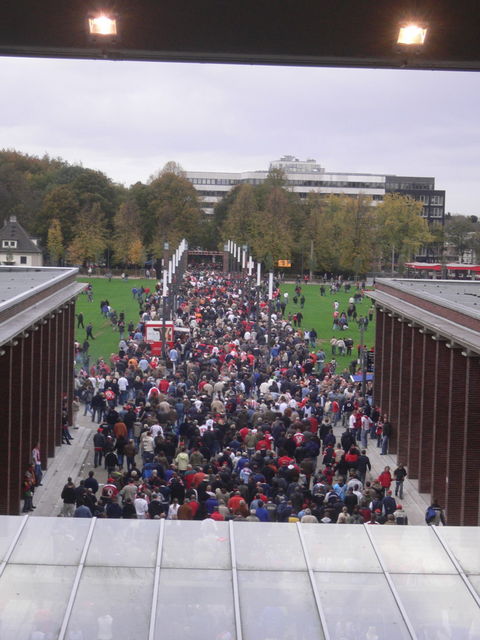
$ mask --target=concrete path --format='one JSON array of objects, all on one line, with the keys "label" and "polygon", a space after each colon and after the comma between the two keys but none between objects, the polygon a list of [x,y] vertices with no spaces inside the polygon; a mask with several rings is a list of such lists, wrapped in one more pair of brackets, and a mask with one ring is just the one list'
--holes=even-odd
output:
[{"label": "concrete path", "polygon": [[93,469],[93,436],[97,427],[97,423],[92,423],[90,416],[78,415],[78,429],[71,429],[70,432],[74,438],[70,445],[63,444],[56,449],[55,458],[49,459],[48,467],[43,477],[42,486],[37,488],[34,495],[33,503],[36,507],[35,511],[31,512],[31,516],[56,516],[60,513],[63,503],[60,496],[68,477],[71,477],[77,486],[79,481],[86,478],[90,470],[94,470],[95,476],[100,484],[105,484],[107,477],[106,471],[102,468]]},{"label": "concrete path", "polygon": [[[60,513],[63,502],[60,497],[63,487],[70,475],[76,484],[88,476],[88,471],[93,470],[100,485],[105,484],[107,479],[107,474],[103,467],[93,468],[93,436],[97,427],[97,423],[92,423],[90,416],[81,415],[83,407],[77,419],[79,428],[70,430],[74,438],[71,445],[63,445],[57,448],[55,459],[50,459],[47,471],[44,475],[43,486],[36,489],[33,503],[37,507],[31,516],[56,516]],[[404,486],[404,497],[401,502],[408,516],[409,523],[413,525],[425,525],[424,514],[430,502],[430,496],[426,494],[418,494],[418,482],[407,477]],[[386,466],[390,466],[392,473],[397,465],[396,456],[390,455],[380,455],[380,450],[376,445],[376,440],[368,440],[367,453],[372,465],[372,471],[369,479],[377,478]],[[334,430],[335,435],[339,441],[344,428],[338,425]]]},{"label": "concrete path", "polygon": [[[425,525],[425,512],[430,503],[430,496],[427,494],[420,494],[418,491],[418,481],[409,479],[408,474],[404,484],[404,496],[402,500],[397,499],[397,503],[400,502],[407,513],[409,524],[414,525]],[[367,454],[371,463],[372,469],[366,480],[372,480],[377,478],[387,465],[389,466],[392,474],[397,465],[397,460],[396,455],[381,455],[381,449],[377,447],[376,439],[372,440],[368,439],[367,444]],[[337,425],[333,430],[338,442],[342,434],[346,428]],[[395,484],[394,481],[391,487],[394,494]]]}]

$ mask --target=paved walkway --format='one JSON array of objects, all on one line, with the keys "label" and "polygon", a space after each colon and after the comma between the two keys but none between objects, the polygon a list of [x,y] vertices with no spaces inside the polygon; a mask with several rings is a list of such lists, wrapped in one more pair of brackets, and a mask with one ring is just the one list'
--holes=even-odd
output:
[{"label": "paved walkway", "polygon": [[[418,481],[414,480],[409,480],[408,475],[404,483],[404,496],[402,500],[397,499],[403,506],[408,516],[409,524],[414,525],[425,525],[425,512],[430,503],[430,496],[427,494],[420,494],[418,491]],[[372,480],[378,477],[385,467],[389,465],[392,474],[397,465],[397,459],[396,455],[381,455],[381,449],[377,447],[376,439],[372,440],[368,439],[367,444],[367,454],[370,460],[372,467],[369,478],[367,475],[367,480]],[[333,429],[338,442],[340,440],[341,434],[345,431],[345,427],[337,426]],[[392,482],[392,490],[394,493],[395,482]]]},{"label": "paved walkway", "polygon": [[44,474],[42,485],[36,489],[33,502],[36,507],[35,511],[30,514],[34,516],[56,516],[60,513],[63,503],[60,496],[68,477],[72,477],[76,485],[82,479],[86,478],[90,470],[95,470],[95,476],[100,484],[104,484],[107,479],[106,471],[101,467],[93,469],[93,436],[97,427],[97,423],[92,423],[90,416],[78,415],[78,429],[71,429],[70,432],[74,438],[71,445],[63,444],[57,448],[55,458],[49,460],[48,468]]},{"label": "paved walkway", "polygon": [[[37,507],[31,516],[56,516],[60,513],[63,502],[60,497],[63,487],[70,475],[76,484],[87,477],[90,470],[94,470],[97,479],[100,485],[104,484],[107,479],[107,474],[103,467],[93,468],[93,436],[97,427],[97,423],[92,423],[90,416],[83,416],[80,411],[78,418],[78,429],[71,430],[74,439],[71,445],[63,445],[57,449],[55,458],[50,460],[47,471],[44,475],[43,486],[36,489],[33,503]],[[425,525],[424,515],[429,502],[429,494],[418,494],[418,484],[416,480],[411,480],[407,478],[404,484],[404,497],[401,502],[408,516],[410,525]],[[383,470],[385,466],[390,466],[392,471],[397,467],[396,455],[380,455],[380,450],[376,445],[376,440],[368,440],[367,453],[372,465],[371,479],[376,478]],[[335,435],[339,441],[344,428],[338,425],[334,430]]]}]

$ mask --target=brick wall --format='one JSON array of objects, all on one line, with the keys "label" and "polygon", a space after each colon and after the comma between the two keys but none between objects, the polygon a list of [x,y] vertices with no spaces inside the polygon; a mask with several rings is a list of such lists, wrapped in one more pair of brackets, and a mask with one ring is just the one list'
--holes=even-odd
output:
[{"label": "brick wall", "polygon": [[391,317],[392,327],[391,346],[390,350],[391,356],[390,376],[389,399],[388,404],[389,408],[388,412],[389,418],[392,424],[392,435],[389,444],[389,453],[397,454],[399,421],[399,398],[401,370],[402,347],[403,329],[403,323],[399,322],[397,318]]},{"label": "brick wall", "polygon": [[49,317],[34,330],[29,331],[27,337],[19,337],[16,344],[4,345],[5,354],[0,357],[0,383],[2,390],[2,445],[0,449],[0,482],[2,489],[0,496],[0,514],[19,514],[23,477],[31,458],[31,452],[36,443],[40,442],[43,468],[47,467],[47,457],[55,455],[55,446],[61,442],[61,412],[63,395],[72,398],[73,363],[74,307],[70,305],[60,313]]},{"label": "brick wall", "polygon": [[479,526],[479,466],[478,453],[480,449],[480,364],[479,358],[467,358],[467,376],[465,410],[463,464],[463,483],[464,487],[463,500],[463,512],[461,516],[461,523],[466,526]]},{"label": "brick wall", "polygon": [[430,337],[425,334],[424,342],[423,363],[423,383],[422,398],[421,402],[422,406],[421,413],[419,449],[419,488],[420,492],[431,493],[432,460],[433,442],[433,434],[436,380],[435,374],[437,358],[437,347],[438,343],[433,341]]},{"label": "brick wall", "polygon": [[445,341],[432,339],[430,334],[420,332],[420,328],[398,320],[377,308],[375,390],[376,403],[390,416],[393,427],[393,436],[390,443],[390,451],[397,454],[397,461],[405,464],[410,478],[418,478],[420,492],[428,493],[445,507],[449,525],[476,526],[480,525],[480,477],[478,459],[480,448],[480,357],[463,357],[461,349],[447,349]]},{"label": "brick wall", "polygon": [[465,442],[465,429],[466,415],[465,408],[466,396],[467,358],[461,355],[461,351],[457,349],[451,349],[450,376],[447,420],[449,427],[449,438],[446,449],[447,453],[446,473],[445,482],[446,486],[445,497],[445,505],[448,522],[452,524],[463,524],[462,512],[464,507],[466,486],[465,485],[464,470],[466,449]]},{"label": "brick wall", "polygon": [[408,461],[408,456],[409,444],[411,433],[411,402],[412,380],[412,333],[414,329],[404,322],[402,322],[402,345],[400,355],[400,372],[398,402],[397,435],[398,442],[397,451],[398,461],[406,465]]},{"label": "brick wall", "polygon": [[431,486],[432,497],[436,497],[442,506],[445,504],[446,494],[447,452],[449,437],[449,424],[448,415],[450,392],[450,380],[451,350],[446,347],[444,342],[437,342],[437,359],[435,381],[435,396],[432,453],[432,475]]},{"label": "brick wall", "polygon": [[375,342],[375,359],[374,390],[374,401],[376,405],[381,406],[382,402],[383,367],[384,341],[384,320],[385,314],[377,308],[376,313],[375,329],[376,333]]},{"label": "brick wall", "polygon": [[423,389],[425,376],[424,355],[426,336],[420,333],[418,328],[412,327],[412,358],[410,371],[411,383],[410,429],[409,431],[407,460],[409,476],[415,479],[419,478],[420,459],[419,450],[422,434]]}]

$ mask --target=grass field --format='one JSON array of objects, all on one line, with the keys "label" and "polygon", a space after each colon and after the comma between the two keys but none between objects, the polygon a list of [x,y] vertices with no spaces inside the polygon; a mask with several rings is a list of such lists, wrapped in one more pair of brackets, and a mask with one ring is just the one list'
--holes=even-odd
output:
[{"label": "grass field", "polygon": [[[104,278],[79,278],[79,282],[91,282],[93,286],[93,302],[89,303],[86,295],[80,295],[77,300],[76,313],[83,312],[85,326],[92,321],[95,340],[90,340],[90,362],[95,362],[99,357],[109,358],[110,354],[118,351],[119,333],[112,330],[110,322],[103,317],[100,311],[100,301],[107,299],[112,307],[117,313],[124,312],[127,326],[130,320],[137,322],[139,307],[131,292],[132,287],[142,287],[153,289],[155,285],[155,280],[135,279],[124,281],[117,278],[110,281]],[[329,342],[333,334],[332,327],[333,301],[338,299],[340,312],[347,309],[348,300],[352,293],[339,292],[333,296],[327,292],[325,297],[320,296],[319,285],[309,284],[301,287],[306,299],[305,306],[302,312],[304,317],[302,327],[308,329],[315,327],[318,334],[317,345],[324,346],[328,359],[331,355]],[[353,354],[356,355],[356,348],[360,341],[360,332],[356,323],[352,323],[348,331],[334,333],[338,337],[352,337],[354,344]],[[289,301],[286,312],[292,314],[300,309],[300,304],[294,305],[292,301],[295,285],[291,284],[283,284],[282,292],[289,291]],[[370,323],[365,333],[365,341],[368,347],[374,346],[374,323]],[[371,304],[370,299],[366,299],[356,306],[358,315],[366,315]],[[338,366],[337,371],[343,370],[353,358],[349,356],[337,357]],[[76,338],[81,343],[85,338],[85,330],[76,328]]]},{"label": "grass field", "polygon": [[[119,336],[118,331],[113,331],[109,320],[105,319],[100,310],[100,301],[108,300],[112,308],[116,310],[118,315],[122,310],[125,314],[126,326],[131,320],[136,324],[139,318],[139,304],[133,297],[131,291],[133,287],[138,288],[142,286],[153,290],[157,281],[150,279],[130,279],[126,281],[117,278],[109,281],[105,278],[78,278],[79,282],[91,283],[93,287],[93,302],[88,302],[87,296],[82,294],[78,297],[76,305],[76,313],[83,313],[85,327],[90,321],[93,325],[93,334],[96,340],[90,340],[90,362],[94,363],[100,357],[108,359],[110,354],[118,351]],[[82,343],[85,338],[85,329],[76,329],[75,334],[78,341]]]},{"label": "grass field", "polygon": [[[328,285],[326,289],[326,295],[321,297],[319,284],[302,285],[302,292],[306,299],[304,308],[302,312],[303,316],[302,329],[308,329],[315,328],[318,334],[317,347],[322,346],[326,353],[328,359],[332,358],[329,342],[333,335],[344,338],[351,337],[354,342],[354,348],[351,356],[335,356],[338,364],[337,372],[343,371],[357,355],[357,346],[360,342],[360,331],[357,324],[353,321],[349,326],[349,331],[332,331],[334,309],[333,304],[336,299],[339,303],[339,312],[347,311],[349,298],[354,294],[354,289],[347,293],[342,291],[330,296]],[[282,292],[289,292],[289,300],[286,313],[294,313],[300,310],[300,303],[294,305],[293,300],[295,284],[284,284],[281,288]],[[365,333],[365,343],[369,349],[374,346],[375,338],[374,322],[370,322]],[[358,317],[367,315],[372,302],[366,296],[363,301],[356,305]]]}]

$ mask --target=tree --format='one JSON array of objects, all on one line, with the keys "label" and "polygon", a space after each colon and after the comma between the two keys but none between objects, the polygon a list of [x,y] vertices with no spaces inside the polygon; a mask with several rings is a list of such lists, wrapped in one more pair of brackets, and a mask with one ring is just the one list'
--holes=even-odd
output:
[{"label": "tree", "polygon": [[145,261],[145,252],[142,240],[138,235],[129,242],[127,258],[127,263],[135,265],[142,265]]},{"label": "tree", "polygon": [[50,259],[51,265],[58,265],[64,254],[64,249],[63,236],[60,221],[55,217],[51,222],[48,232],[47,245],[47,249]]},{"label": "tree", "polygon": [[113,218],[117,209],[120,199],[123,194],[123,187],[116,185],[102,172],[89,169],[83,169],[83,171],[77,175],[71,185],[79,201],[81,208],[86,207],[90,207],[97,202],[101,206],[106,226],[110,231],[113,227]]},{"label": "tree", "polygon": [[[275,262],[280,259],[290,259],[294,242],[294,236],[291,224],[292,217],[291,194],[287,193],[281,186],[274,185],[266,192],[264,204],[256,214],[254,218],[254,228],[250,228],[251,234],[249,244],[255,257],[264,261],[270,254]],[[264,190],[260,190],[260,194],[264,196]]]},{"label": "tree", "polygon": [[212,222],[212,230],[216,235],[224,240],[230,240],[230,237],[225,229],[226,221],[231,207],[237,198],[239,190],[241,189],[243,185],[236,185],[226,193],[220,201],[215,204]]},{"label": "tree", "polygon": [[150,208],[155,217],[155,228],[150,238],[146,240],[155,253],[163,251],[163,242],[168,240],[172,247],[177,245],[181,239],[185,237],[191,245],[197,245],[201,236],[201,229],[203,216],[196,191],[192,184],[185,178],[170,172],[165,172],[148,186],[152,193]]},{"label": "tree", "polygon": [[480,260],[480,232],[477,231],[472,234],[470,238],[469,245],[473,252],[473,258],[474,262],[478,264]]},{"label": "tree", "polygon": [[67,245],[73,240],[73,231],[80,209],[80,204],[73,188],[69,185],[60,185],[52,188],[46,193],[43,199],[42,206],[36,222],[35,229],[36,233],[40,236],[43,242],[47,239],[48,233],[53,220],[57,220],[59,222],[62,235]]},{"label": "tree", "polygon": [[426,220],[421,215],[423,204],[407,196],[392,193],[386,195],[384,199],[376,208],[376,237],[381,259],[391,262],[393,270],[395,256],[399,267],[402,271],[403,266],[422,245],[431,241],[431,237]]},{"label": "tree", "polygon": [[144,260],[144,248],[141,233],[140,213],[135,201],[128,200],[121,204],[114,218],[114,230],[112,244],[112,248],[114,252],[114,262],[117,264],[141,264]]},{"label": "tree", "polygon": [[179,177],[186,178],[186,172],[180,164],[175,161],[168,161],[161,170],[151,175],[148,181],[150,184],[156,180],[160,177],[165,174],[173,174]]},{"label": "tree", "polygon": [[68,257],[71,263],[75,264],[94,263],[99,263],[107,247],[107,240],[108,234],[103,213],[98,203],[94,203],[91,207],[86,207],[82,209],[78,217],[74,232],[74,237],[68,248]]},{"label": "tree", "polygon": [[253,236],[257,233],[256,225],[259,218],[254,187],[249,184],[242,184],[235,189],[229,205],[227,211],[222,230],[222,236],[224,240],[232,239],[241,245],[253,242]]},{"label": "tree", "polygon": [[446,241],[454,247],[458,255],[459,262],[462,262],[464,252],[470,248],[472,234],[474,230],[473,224],[471,219],[464,216],[452,216],[445,225],[445,235]]},{"label": "tree", "polygon": [[[303,241],[306,249],[308,246],[309,263],[313,262],[321,271],[334,272],[345,271],[349,272],[364,273],[370,269],[372,253],[371,223],[372,209],[367,198],[359,200],[347,196],[310,194],[305,205],[307,212]],[[310,251],[310,244],[312,240],[314,245],[313,260]]]}]

